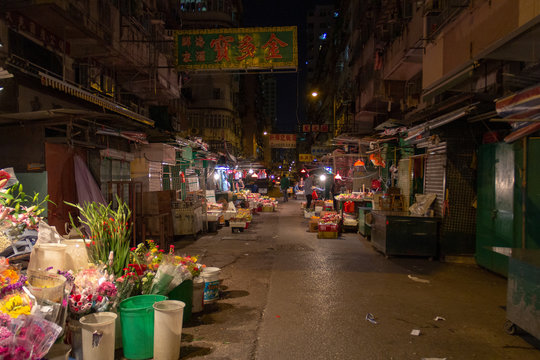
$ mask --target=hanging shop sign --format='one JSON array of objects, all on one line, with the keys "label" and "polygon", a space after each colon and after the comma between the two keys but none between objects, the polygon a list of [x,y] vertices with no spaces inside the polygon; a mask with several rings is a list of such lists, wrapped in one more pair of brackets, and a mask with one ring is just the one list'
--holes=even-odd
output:
[{"label": "hanging shop sign", "polygon": [[241,28],[208,29],[175,31],[176,63],[179,70],[188,70],[201,69],[212,70],[216,69],[225,70],[268,69],[296,69],[298,61],[297,38],[297,29],[294,25],[287,27]]},{"label": "hanging shop sign", "polygon": [[319,126],[321,127],[320,128],[319,131],[322,132],[328,132],[329,128],[328,124],[323,124]]},{"label": "hanging shop sign", "polygon": [[296,148],[296,134],[271,134],[269,140],[270,147],[275,148]]},{"label": "hanging shop sign", "polygon": [[311,154],[315,157],[320,157],[332,152],[332,148],[327,146],[312,146],[311,149]]},{"label": "hanging shop sign", "polygon": [[310,132],[311,130],[311,125],[309,124],[303,124],[302,127],[302,131],[305,132]]},{"label": "hanging shop sign", "polygon": [[314,157],[313,156],[312,154],[299,154],[299,161],[302,162],[312,162]]},{"label": "hanging shop sign", "polygon": [[312,131],[315,132],[319,132],[320,130],[320,125],[317,124],[313,124],[311,127]]}]

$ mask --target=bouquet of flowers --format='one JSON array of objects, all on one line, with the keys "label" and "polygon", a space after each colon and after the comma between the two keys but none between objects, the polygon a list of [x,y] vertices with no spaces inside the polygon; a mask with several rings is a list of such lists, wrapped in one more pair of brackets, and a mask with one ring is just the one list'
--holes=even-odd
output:
[{"label": "bouquet of flowers", "polygon": [[[87,245],[90,259],[96,264],[101,264],[105,265],[108,272],[117,276],[121,276],[129,262],[130,250],[129,244],[132,224],[128,222],[131,216],[131,211],[127,205],[117,196],[118,210],[112,210],[112,202],[106,206],[97,202],[86,203],[82,206],[79,204],[66,203],[77,208],[81,214],[78,218],[80,223],[85,225],[90,234],[86,238],[90,239]],[[70,213],[70,218],[71,224],[74,229],[79,229],[72,218]],[[111,255],[113,255],[115,261],[110,261]],[[80,235],[85,238],[84,234],[80,231]]]},{"label": "bouquet of flowers", "polygon": [[8,295],[3,297],[0,301],[0,312],[8,315],[13,318],[17,318],[21,315],[29,315],[31,312],[33,304],[31,298],[26,292],[20,291]]},{"label": "bouquet of flowers", "polygon": [[1,328],[10,334],[0,340],[0,358],[17,360],[24,359],[40,359],[45,356],[62,330],[60,326],[34,315],[23,315],[16,319],[0,319]]},{"label": "bouquet of flowers", "polygon": [[111,277],[101,270],[96,268],[90,268],[81,271],[75,276],[73,289],[68,301],[69,311],[72,316],[78,318],[92,312],[100,312],[109,310],[117,297],[118,290],[115,284],[111,281]]},{"label": "bouquet of flowers", "polygon": [[6,190],[2,190],[5,186],[10,178],[10,174],[3,170],[0,170],[0,224],[4,229],[9,228],[22,232],[25,228],[32,229],[36,229],[40,219],[40,214],[45,210],[43,206],[49,199],[48,195],[42,200],[39,199],[39,194],[35,193],[33,197],[28,196],[23,190],[22,184],[17,183]]},{"label": "bouquet of flowers", "polygon": [[166,295],[185,280],[192,279],[192,275],[186,266],[183,264],[176,262],[174,255],[168,255],[163,257],[162,262],[158,269],[154,278],[153,279],[150,291],[151,294],[157,294]]},{"label": "bouquet of flowers", "polygon": [[23,275],[13,267],[9,266],[7,259],[3,258],[0,258],[0,299],[6,295],[21,291],[27,280],[27,277]]},{"label": "bouquet of flowers", "polygon": [[192,276],[194,278],[200,275],[202,269],[206,267],[205,265],[197,263],[198,261],[198,255],[196,256],[175,256],[174,259],[174,263],[177,265],[181,265],[185,266]]}]

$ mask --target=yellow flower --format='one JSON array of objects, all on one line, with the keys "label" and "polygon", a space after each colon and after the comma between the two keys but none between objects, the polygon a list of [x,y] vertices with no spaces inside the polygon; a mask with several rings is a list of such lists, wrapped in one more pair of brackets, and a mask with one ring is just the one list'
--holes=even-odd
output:
[{"label": "yellow flower", "polygon": [[10,297],[4,302],[0,308],[0,312],[8,314],[10,317],[15,318],[22,314],[30,314],[31,308],[28,304],[27,298],[25,302],[20,295],[15,295]]},{"label": "yellow flower", "polygon": [[151,249],[152,254],[153,253],[156,253],[158,250],[155,248]]}]

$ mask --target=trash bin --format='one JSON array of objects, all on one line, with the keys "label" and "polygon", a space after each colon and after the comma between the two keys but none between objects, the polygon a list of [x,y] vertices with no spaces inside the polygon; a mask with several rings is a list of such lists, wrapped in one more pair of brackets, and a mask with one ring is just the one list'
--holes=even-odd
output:
[{"label": "trash bin", "polygon": [[82,330],[82,336],[83,358],[86,360],[114,360],[115,350],[115,321],[117,317],[116,313],[106,312],[99,312],[87,315],[81,318],[80,322]]},{"label": "trash bin", "polygon": [[183,312],[185,305],[183,302],[174,300],[167,300],[158,302],[153,305],[155,311],[154,330],[154,360],[178,360],[180,355],[181,336],[182,330]]},{"label": "trash bin", "polygon": [[218,222],[216,221],[209,221],[208,224],[208,232],[213,233],[217,232],[218,230]]},{"label": "trash bin", "polygon": [[185,305],[183,312],[183,322],[186,323],[190,321],[192,313],[193,289],[193,280],[184,280],[181,284],[176,287],[167,295],[170,300],[175,300],[183,302]]},{"label": "trash bin", "polygon": [[153,304],[159,301],[167,300],[167,297],[162,295],[139,295],[123,300],[119,306],[122,330],[122,337],[124,356],[128,359],[148,359],[153,357],[154,317],[154,313]]}]

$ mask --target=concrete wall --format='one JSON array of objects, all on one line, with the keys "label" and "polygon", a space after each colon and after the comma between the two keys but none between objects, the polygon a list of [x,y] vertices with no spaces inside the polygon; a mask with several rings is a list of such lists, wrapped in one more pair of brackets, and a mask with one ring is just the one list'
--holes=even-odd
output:
[{"label": "concrete wall", "polygon": [[473,2],[474,6],[463,11],[453,22],[442,29],[435,39],[426,43],[426,50],[423,62],[423,88],[429,88],[438,80],[458,70],[469,61],[476,58],[484,51],[495,44],[499,40],[540,14],[540,2],[532,0],[500,0],[494,1],[482,0]]}]

